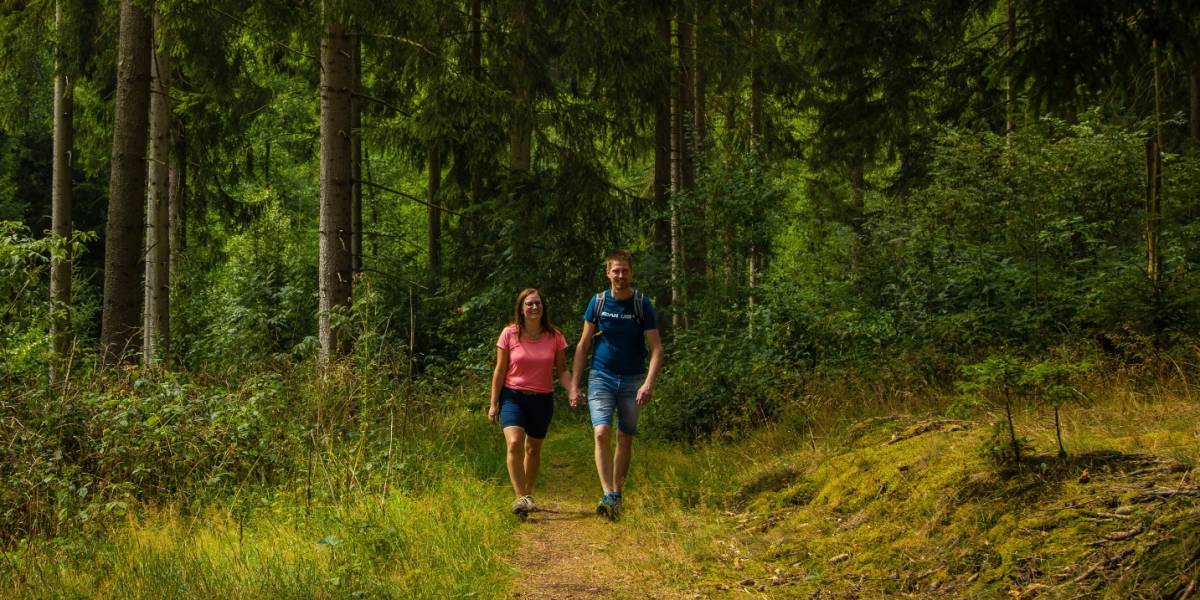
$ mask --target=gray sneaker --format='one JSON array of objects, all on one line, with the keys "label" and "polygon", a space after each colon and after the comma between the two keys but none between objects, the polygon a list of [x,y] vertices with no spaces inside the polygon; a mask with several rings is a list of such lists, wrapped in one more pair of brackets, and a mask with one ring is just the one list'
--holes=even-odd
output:
[{"label": "gray sneaker", "polygon": [[527,495],[523,497],[527,500],[528,508],[528,512],[538,512],[542,510],[534,501],[533,497],[531,495]]},{"label": "gray sneaker", "polygon": [[521,518],[524,518],[535,509],[530,496],[526,495],[516,499],[511,506],[511,512]]}]

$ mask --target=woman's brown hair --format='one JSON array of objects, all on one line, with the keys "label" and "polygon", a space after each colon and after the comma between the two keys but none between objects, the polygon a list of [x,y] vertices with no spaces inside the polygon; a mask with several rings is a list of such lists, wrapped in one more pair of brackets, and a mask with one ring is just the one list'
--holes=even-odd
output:
[{"label": "woman's brown hair", "polygon": [[552,324],[549,315],[549,310],[545,296],[537,288],[526,288],[519,293],[517,297],[512,324],[517,325],[519,333],[525,331],[525,322],[522,309],[525,299],[532,294],[537,294],[542,302],[542,315],[540,321],[543,332],[559,332],[560,330]]}]

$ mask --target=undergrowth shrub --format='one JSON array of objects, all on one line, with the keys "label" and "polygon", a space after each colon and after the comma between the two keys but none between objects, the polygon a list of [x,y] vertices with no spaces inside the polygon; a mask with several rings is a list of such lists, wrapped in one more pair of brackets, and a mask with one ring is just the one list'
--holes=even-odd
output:
[{"label": "undergrowth shrub", "polygon": [[781,363],[763,344],[762,336],[744,332],[739,335],[726,335],[717,332],[687,331],[676,335],[671,345],[666,367],[655,390],[655,400],[645,409],[646,429],[656,435],[672,441],[696,441],[712,435],[756,426],[775,419],[780,413],[785,401],[780,393]]}]

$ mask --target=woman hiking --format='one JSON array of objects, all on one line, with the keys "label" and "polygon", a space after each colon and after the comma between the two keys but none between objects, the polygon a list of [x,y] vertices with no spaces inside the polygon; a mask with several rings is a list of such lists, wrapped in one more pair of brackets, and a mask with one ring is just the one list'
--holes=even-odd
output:
[{"label": "woman hiking", "polygon": [[532,490],[540,465],[540,451],[553,414],[553,382],[555,374],[565,390],[572,380],[565,359],[566,340],[560,330],[551,323],[545,302],[538,289],[528,288],[518,294],[512,322],[502,330],[497,343],[497,358],[492,380],[488,417],[491,422],[501,424],[507,447],[507,468],[516,498],[510,510],[521,519],[538,510],[532,496]]}]

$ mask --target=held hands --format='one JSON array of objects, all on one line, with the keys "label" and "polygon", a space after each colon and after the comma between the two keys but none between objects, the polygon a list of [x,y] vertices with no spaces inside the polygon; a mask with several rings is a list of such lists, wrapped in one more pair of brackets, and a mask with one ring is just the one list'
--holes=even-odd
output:
[{"label": "held hands", "polygon": [[569,403],[572,409],[577,408],[582,404],[582,395],[579,390],[578,386],[572,386],[569,392]]},{"label": "held hands", "polygon": [[495,404],[491,404],[489,408],[488,415],[488,419],[490,423],[494,424],[498,423],[499,406]]}]

